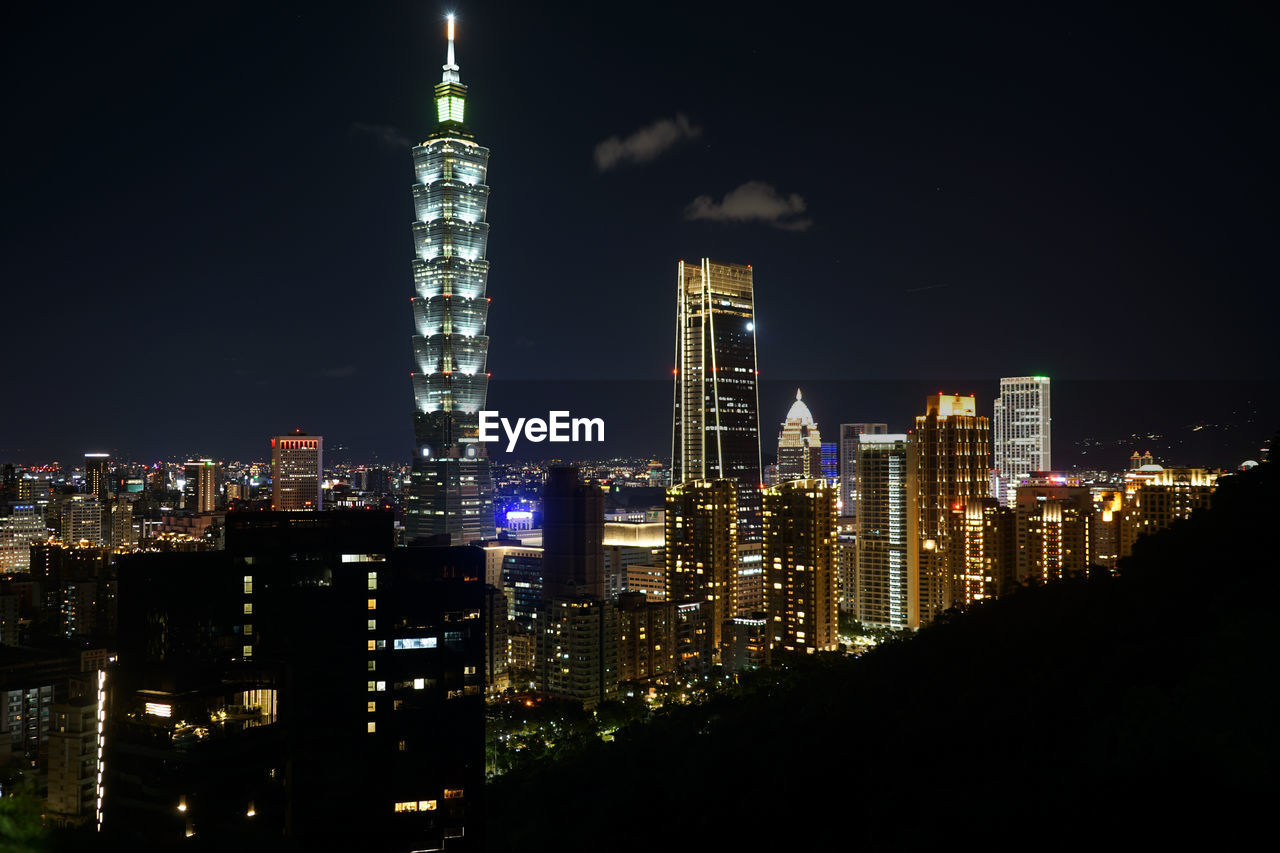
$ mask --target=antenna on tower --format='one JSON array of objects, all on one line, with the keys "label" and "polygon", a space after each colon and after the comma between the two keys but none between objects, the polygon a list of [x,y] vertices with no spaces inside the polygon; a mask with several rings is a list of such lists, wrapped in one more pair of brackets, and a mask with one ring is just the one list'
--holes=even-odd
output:
[{"label": "antenna on tower", "polygon": [[443,68],[444,73],[442,78],[444,82],[460,82],[459,68],[456,63],[455,50],[455,15],[451,13],[447,15],[447,32],[448,42],[447,61]]}]

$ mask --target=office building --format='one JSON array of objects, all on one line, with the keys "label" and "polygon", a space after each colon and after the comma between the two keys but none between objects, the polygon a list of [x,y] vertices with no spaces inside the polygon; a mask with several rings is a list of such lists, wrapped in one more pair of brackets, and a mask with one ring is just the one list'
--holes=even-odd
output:
[{"label": "office building", "polygon": [[810,653],[835,650],[838,644],[836,538],[836,489],[820,478],[786,481],[765,490],[763,495],[765,615],[773,648]]},{"label": "office building", "polygon": [[43,515],[33,503],[18,503],[7,506],[0,505],[0,574],[30,571],[30,547],[33,543],[44,541],[48,536]]},{"label": "office building", "polygon": [[822,453],[820,431],[803,399],[801,390],[797,388],[795,400],[781,426],[778,439],[776,481],[780,483],[792,480],[822,478]]},{"label": "office building", "polygon": [[908,501],[908,581],[910,585],[908,625],[913,628],[931,623],[947,610],[963,602],[961,551],[953,540],[953,524],[963,516],[959,511],[969,499],[989,496],[990,427],[988,418],[977,415],[975,397],[939,394],[928,397],[925,415],[917,416],[907,444]]},{"label": "office building", "polygon": [[859,450],[859,437],[863,434],[883,435],[888,433],[887,423],[853,423],[840,425],[839,440],[839,475],[840,479],[839,490],[842,517],[857,518],[856,460]]},{"label": "office building", "polygon": [[[738,614],[737,588],[738,574],[738,483],[730,479],[686,481],[668,490],[665,506],[666,544],[666,599],[674,603],[706,602],[698,618],[707,620],[711,654],[719,651],[724,623]],[[709,667],[711,661],[699,659]]]},{"label": "office building", "polygon": [[907,536],[909,504],[907,493],[907,436],[903,434],[858,434],[858,452],[850,457],[860,495],[859,510],[856,521],[855,564],[850,592],[845,594],[853,600],[852,610],[857,621],[867,627],[901,630],[909,627],[909,598],[911,585],[908,580]]},{"label": "office building", "polygon": [[717,263],[705,258],[699,263],[678,262],[673,411],[672,484],[730,478],[738,484],[739,530],[743,544],[760,542],[760,487],[762,483],[759,424],[753,278],[751,265]]},{"label": "office building", "polygon": [[272,438],[272,508],[276,511],[318,511],[322,509],[323,451],[323,436],[309,436],[300,429],[291,434]]},{"label": "office building", "polygon": [[1015,493],[1021,479],[1035,472],[1051,471],[1051,436],[1050,379],[1044,376],[1000,378],[1000,395],[994,401],[994,416],[991,429],[992,461],[991,483],[995,487],[993,494],[1003,505],[1012,506],[1015,501]]},{"label": "office building", "polygon": [[486,328],[489,300],[486,294],[489,265],[486,256],[488,229],[486,216],[489,188],[486,182],[489,150],[477,144],[465,120],[467,87],[460,82],[450,18],[448,55],[441,82],[435,86],[436,124],[426,140],[412,149],[414,222],[412,228],[415,256],[412,263],[415,294],[411,299],[414,329],[412,337],[415,447],[405,518],[406,535],[411,541],[446,535],[454,545],[489,538],[494,534],[492,475],[485,445],[479,442],[478,412],[484,408],[488,385]]},{"label": "office building", "polygon": [[595,599],[604,599],[605,589],[603,532],[604,528],[604,494],[595,482],[582,483],[576,466],[553,466],[549,471],[543,491],[543,598],[585,596]]},{"label": "office building", "polygon": [[99,545],[103,540],[103,517],[102,506],[97,497],[85,494],[61,495],[59,509],[61,541],[69,545],[85,542],[91,545]]}]

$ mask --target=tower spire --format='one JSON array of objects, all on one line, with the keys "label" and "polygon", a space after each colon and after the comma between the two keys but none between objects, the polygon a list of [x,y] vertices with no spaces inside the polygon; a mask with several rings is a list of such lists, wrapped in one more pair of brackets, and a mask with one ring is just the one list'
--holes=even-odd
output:
[{"label": "tower spire", "polygon": [[447,32],[448,42],[447,61],[443,68],[442,82],[449,83],[460,83],[459,67],[456,63],[455,54],[455,17],[452,13],[447,16]]}]

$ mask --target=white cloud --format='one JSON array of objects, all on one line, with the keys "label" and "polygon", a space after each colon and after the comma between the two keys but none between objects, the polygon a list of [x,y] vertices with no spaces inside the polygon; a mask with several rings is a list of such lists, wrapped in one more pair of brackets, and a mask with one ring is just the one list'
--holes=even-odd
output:
[{"label": "white cloud", "polygon": [[643,163],[651,161],[683,139],[695,138],[701,134],[701,129],[691,125],[684,115],[678,114],[673,118],[663,118],[636,131],[624,139],[614,136],[599,143],[594,150],[595,163],[600,172],[607,171],[623,163]]},{"label": "white cloud", "polygon": [[799,194],[783,196],[771,185],[758,181],[749,181],[726,194],[721,202],[717,202],[710,196],[704,195],[696,198],[686,207],[685,214],[686,219],[704,219],[717,221],[738,222],[761,221],[785,230],[798,231],[805,230],[811,226],[812,220],[803,216],[807,206]]}]

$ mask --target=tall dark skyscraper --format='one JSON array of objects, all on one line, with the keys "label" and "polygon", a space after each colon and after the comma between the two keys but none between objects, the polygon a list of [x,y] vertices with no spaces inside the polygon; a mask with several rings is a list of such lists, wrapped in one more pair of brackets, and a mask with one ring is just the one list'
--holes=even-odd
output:
[{"label": "tall dark skyscraper", "polygon": [[543,551],[543,594],[545,598],[584,596],[597,600],[605,597],[603,530],[604,495],[595,482],[582,483],[576,466],[557,466],[550,469],[543,493],[544,512]]},{"label": "tall dark skyscraper", "polygon": [[414,169],[413,277],[416,294],[412,300],[415,333],[412,340],[416,451],[406,512],[406,530],[410,539],[447,534],[455,545],[493,536],[492,473],[484,446],[478,442],[478,412],[484,407],[488,383],[486,322],[488,306],[486,245],[489,226],[485,220],[489,189],[486,179],[489,150],[477,144],[465,121],[466,86],[461,83],[454,48],[454,21],[450,16],[447,64],[435,89],[436,126],[426,140],[412,149]]},{"label": "tall dark skyscraper", "polygon": [[[692,480],[733,479],[759,493],[761,474],[754,311],[753,272],[749,265],[723,264],[703,259],[700,265],[681,261],[678,266],[673,439],[673,485]],[[759,507],[758,495],[753,505]]]}]

